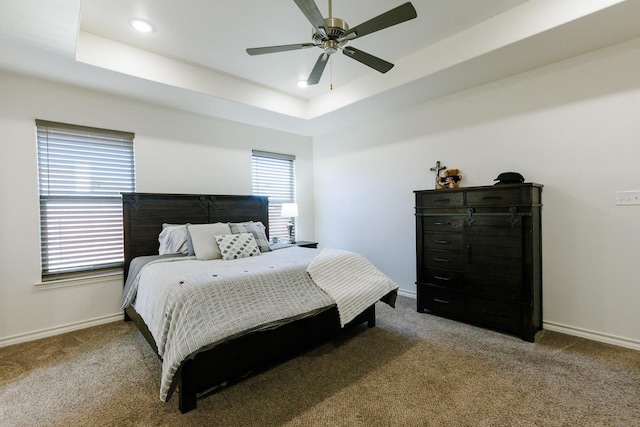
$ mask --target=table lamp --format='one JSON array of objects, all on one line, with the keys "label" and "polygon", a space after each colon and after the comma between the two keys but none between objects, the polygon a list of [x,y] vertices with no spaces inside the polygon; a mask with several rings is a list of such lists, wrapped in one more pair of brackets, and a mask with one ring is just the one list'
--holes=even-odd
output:
[{"label": "table lamp", "polygon": [[290,243],[295,243],[295,239],[293,233],[293,225],[294,227],[293,218],[298,217],[298,207],[297,203],[282,203],[281,217],[287,217],[291,219],[287,226],[289,233],[289,239]]}]

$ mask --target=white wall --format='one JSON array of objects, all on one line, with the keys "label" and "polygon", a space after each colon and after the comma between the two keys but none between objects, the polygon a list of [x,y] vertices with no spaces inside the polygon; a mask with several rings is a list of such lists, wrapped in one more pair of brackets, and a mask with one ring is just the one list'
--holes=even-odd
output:
[{"label": "white wall", "polygon": [[638,275],[633,272],[640,253],[640,207],[614,207],[614,190],[640,190],[640,39],[380,118],[372,118],[371,123],[313,139],[308,138],[170,110],[96,92],[0,72],[0,238],[0,345],[116,318],[122,283],[116,278],[92,284],[41,291],[33,285],[40,280],[38,206],[34,119],[42,119],[136,132],[137,190],[151,192],[250,193],[250,149],[285,152],[297,155],[300,239],[318,239],[322,245],[355,250],[365,255],[410,293],[415,290],[415,243],[413,190],[433,188],[434,176],[428,169],[438,160],[463,171],[463,186],[490,185],[500,172],[514,170],[522,173],[528,180],[544,184],[543,203],[544,318],[546,327],[640,348],[640,290]]},{"label": "white wall", "polygon": [[6,344],[118,318],[121,314],[118,307],[122,286],[121,276],[89,284],[40,291],[34,284],[40,281],[39,210],[37,185],[35,119],[40,119],[135,132],[135,144],[137,190],[143,192],[230,194],[251,194],[251,150],[256,149],[294,154],[297,158],[297,197],[300,205],[299,238],[313,239],[313,184],[312,143],[310,138],[240,124],[153,106],[114,96],[6,73],[0,73],[0,127],[2,133],[0,151],[0,345]]},{"label": "white wall", "polygon": [[640,282],[637,266],[640,256],[640,206],[614,206],[614,190],[640,190],[640,39],[625,43],[396,113],[385,119],[373,118],[369,124],[314,138],[316,214],[316,236],[323,246],[337,246],[363,253],[397,282],[408,293],[415,292],[415,228],[413,191],[434,188],[434,173],[428,170],[439,160],[448,167],[461,169],[463,186],[490,185],[500,172],[515,171],[522,173],[527,181],[543,184],[543,316],[546,327],[640,349]]}]

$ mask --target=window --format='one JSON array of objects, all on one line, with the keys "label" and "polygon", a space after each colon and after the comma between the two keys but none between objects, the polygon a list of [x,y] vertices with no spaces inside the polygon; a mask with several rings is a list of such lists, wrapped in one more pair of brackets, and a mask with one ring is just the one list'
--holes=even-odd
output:
[{"label": "window", "polygon": [[280,216],[283,203],[295,203],[295,156],[258,151],[254,150],[252,158],[253,195],[269,196],[269,230],[270,238],[288,239],[289,233],[287,225],[292,221],[294,225],[293,235],[295,236],[295,219],[285,218]]},{"label": "window", "polygon": [[121,267],[123,263],[123,241],[121,192],[135,192],[135,181],[133,143],[134,134],[130,133],[36,120],[37,136],[40,211],[42,277],[44,281],[105,269]]}]

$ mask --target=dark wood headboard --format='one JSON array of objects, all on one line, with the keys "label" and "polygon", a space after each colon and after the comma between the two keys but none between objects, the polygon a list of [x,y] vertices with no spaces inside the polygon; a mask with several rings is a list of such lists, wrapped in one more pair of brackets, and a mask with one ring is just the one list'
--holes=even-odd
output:
[{"label": "dark wood headboard", "polygon": [[268,198],[260,196],[232,195],[203,195],[181,194],[143,193],[122,193],[123,211],[124,257],[125,276],[132,259],[139,256],[150,255],[157,255],[159,245],[158,238],[163,223],[178,224],[190,223],[194,224],[227,222],[261,221],[267,228],[268,237]]}]

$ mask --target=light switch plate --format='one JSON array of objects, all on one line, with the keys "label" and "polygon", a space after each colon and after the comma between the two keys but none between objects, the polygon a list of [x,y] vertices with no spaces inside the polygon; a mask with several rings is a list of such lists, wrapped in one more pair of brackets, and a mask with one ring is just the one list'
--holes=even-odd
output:
[{"label": "light switch plate", "polygon": [[616,199],[615,204],[618,205],[640,205],[640,190],[636,190],[632,191],[616,191],[615,194]]}]

